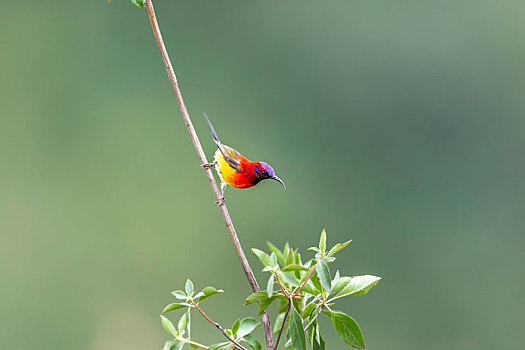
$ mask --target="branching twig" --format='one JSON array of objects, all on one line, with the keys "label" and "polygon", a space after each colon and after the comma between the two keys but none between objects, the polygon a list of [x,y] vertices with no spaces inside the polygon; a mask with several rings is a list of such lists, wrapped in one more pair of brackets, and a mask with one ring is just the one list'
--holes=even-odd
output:
[{"label": "branching twig", "polygon": [[286,298],[290,299],[290,297],[287,292],[283,285],[282,284],[278,276],[278,274],[275,274],[276,279],[281,290],[285,296]]},{"label": "branching twig", "polygon": [[289,314],[292,303],[292,299],[290,297],[287,308],[279,333],[273,350],[277,350],[280,339],[285,326],[286,321]]},{"label": "branching twig", "polygon": [[210,348],[207,346],[194,341],[191,341],[193,340],[183,338],[183,339],[180,340],[191,345],[197,346],[197,347],[205,349],[206,349]]},{"label": "branching twig", "polygon": [[305,333],[313,323],[318,317],[320,315],[324,308],[324,306],[323,304],[317,313],[314,317],[304,329]]},{"label": "branching twig", "polygon": [[[281,289],[285,295],[289,300],[287,308],[276,342],[273,350],[277,350],[280,339],[285,326],[285,323],[289,314],[292,303],[293,298],[296,298],[310,278],[315,270],[315,266],[314,266],[308,275],[306,279],[296,292],[295,292],[290,296],[288,296],[277,275],[276,275],[278,283],[281,288]],[[314,318],[310,324],[305,328],[305,331],[310,327],[313,322],[319,315],[323,308],[323,306],[322,306],[319,312]]]},{"label": "branching twig", "polygon": [[[318,312],[314,317],[304,329],[304,332],[306,332],[318,317],[324,309],[325,305],[322,305],[319,311]],[[292,343],[292,341],[290,338],[286,344],[287,346]]]},{"label": "branching twig", "polygon": [[[201,165],[207,164],[208,162],[194,127],[183,99],[179,85],[168,54],[164,44],[153,6],[152,0],[146,0],[145,5],[160,52],[167,72],[168,77],[174,92],[184,120],[199,158]],[[215,179],[210,168],[205,167],[204,171],[212,188],[222,213],[231,238],[239,258],[244,271],[254,292],[261,291],[257,282],[239,241],[227,208],[223,200]],[[269,319],[268,313],[265,309],[262,318],[266,339],[267,349],[273,349],[273,342],[272,331]]]},{"label": "branching twig", "polygon": [[293,293],[292,297],[293,297],[297,296],[300,291],[301,291],[312,275],[315,270],[315,269],[317,265],[314,265],[312,269],[306,279],[300,287],[295,293]]},{"label": "branching twig", "polygon": [[212,324],[223,333],[224,336],[235,345],[238,349],[243,350],[248,350],[240,344],[230,336],[227,333],[221,325],[219,324],[210,319],[196,303],[192,301],[193,306],[201,313],[206,320]]}]

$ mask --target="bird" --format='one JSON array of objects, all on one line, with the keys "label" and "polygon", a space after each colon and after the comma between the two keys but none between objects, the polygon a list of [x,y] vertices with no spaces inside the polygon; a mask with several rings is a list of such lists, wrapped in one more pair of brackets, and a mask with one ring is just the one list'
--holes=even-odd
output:
[{"label": "bird", "polygon": [[284,182],[276,175],[274,170],[267,162],[251,161],[249,160],[233,148],[226,145],[222,144],[208,116],[204,113],[210,127],[214,141],[218,148],[214,156],[214,162],[203,164],[203,168],[207,169],[215,166],[216,171],[221,181],[221,187],[222,201],[224,201],[224,191],[228,185],[237,188],[249,188],[255,186],[261,181],[267,179],[271,179],[277,181],[286,189]]}]

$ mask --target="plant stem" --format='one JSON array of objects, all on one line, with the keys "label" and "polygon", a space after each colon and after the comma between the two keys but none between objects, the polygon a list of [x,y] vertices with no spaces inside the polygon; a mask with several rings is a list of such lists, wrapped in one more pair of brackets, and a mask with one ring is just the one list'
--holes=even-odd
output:
[{"label": "plant stem", "polygon": [[235,345],[238,349],[243,350],[247,350],[246,348],[241,345],[235,340],[227,334],[227,333],[220,325],[209,318],[197,304],[193,301],[192,302],[193,306],[204,316],[206,320],[212,324],[223,333],[223,335]]},{"label": "plant stem", "polygon": [[[172,65],[163,41],[161,32],[156,17],[153,5],[152,0],[146,0],[145,4],[155,37],[167,72],[168,77],[176,97],[183,118],[201,163],[203,165],[208,163],[207,159],[191,120],[186,106]],[[235,249],[240,260],[243,269],[252,288],[253,292],[258,292],[260,289],[238,238],[226,205],[222,199],[221,193],[212,172],[210,168],[203,168],[218,203]],[[266,309],[262,315],[262,319],[266,340],[266,346],[269,350],[273,348],[273,342],[272,331],[269,319],[268,313]]]},{"label": "plant stem", "polygon": [[300,287],[295,293],[293,293],[292,297],[296,297],[303,288],[310,278],[315,270],[315,269],[317,265],[314,265],[312,269],[306,279]]},{"label": "plant stem", "polygon": [[313,323],[318,317],[320,315],[324,308],[324,306],[323,304],[315,316],[304,329],[305,333]]},{"label": "plant stem", "polygon": [[287,318],[289,314],[292,303],[292,299],[290,297],[287,308],[283,321],[273,350],[277,350],[279,342],[281,338],[282,333],[284,329]]},{"label": "plant stem", "polygon": [[285,296],[286,298],[290,299],[290,297],[282,284],[279,278],[277,273],[276,272],[275,276],[279,286],[281,290]]},{"label": "plant stem", "polygon": [[181,341],[182,341],[189,344],[197,346],[204,349],[208,349],[209,347],[194,341],[193,341],[189,339],[182,338]]}]

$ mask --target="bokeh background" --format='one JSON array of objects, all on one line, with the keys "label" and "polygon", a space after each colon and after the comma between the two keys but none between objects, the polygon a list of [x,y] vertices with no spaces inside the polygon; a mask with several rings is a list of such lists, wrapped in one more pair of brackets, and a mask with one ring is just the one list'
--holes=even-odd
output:
[{"label": "bokeh background", "polygon": [[[202,113],[208,112],[224,142],[236,147],[251,159],[269,161],[288,185],[286,192],[275,182],[266,182],[250,190],[227,190],[227,201],[244,248],[264,247],[267,240],[281,246],[288,240],[302,250],[316,243],[321,229],[326,226],[330,245],[350,238],[354,241],[335,264],[344,275],[375,274],[384,278],[367,296],[344,299],[337,308],[347,311],[360,322],[369,349],[516,349],[525,347],[524,299],[525,243],[525,3],[521,1],[353,1],[155,0],[158,18],[193,120],[208,156],[215,150]],[[256,308],[241,306],[250,291],[180,115],[157,50],[145,10],[134,7],[127,1],[0,1],[0,349],[160,349],[169,336],[162,328],[158,316],[163,306],[173,300],[169,291],[181,288],[189,276],[199,288],[212,284],[227,293],[209,301],[205,308],[220,322],[230,326],[237,315],[251,315]],[[195,316],[194,335],[207,344],[222,339],[217,332]],[[327,345],[329,349],[345,349],[326,319]],[[251,253],[249,258],[261,279],[260,267]]]}]

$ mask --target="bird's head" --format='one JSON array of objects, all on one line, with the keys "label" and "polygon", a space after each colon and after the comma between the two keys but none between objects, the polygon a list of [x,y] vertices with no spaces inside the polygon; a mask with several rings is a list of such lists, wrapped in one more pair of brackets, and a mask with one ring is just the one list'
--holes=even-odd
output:
[{"label": "bird's head", "polygon": [[260,181],[266,179],[272,179],[277,181],[282,184],[285,189],[286,189],[286,187],[284,183],[280,178],[275,175],[275,172],[272,167],[268,164],[264,162],[255,162],[254,169],[255,176],[258,181]]}]

